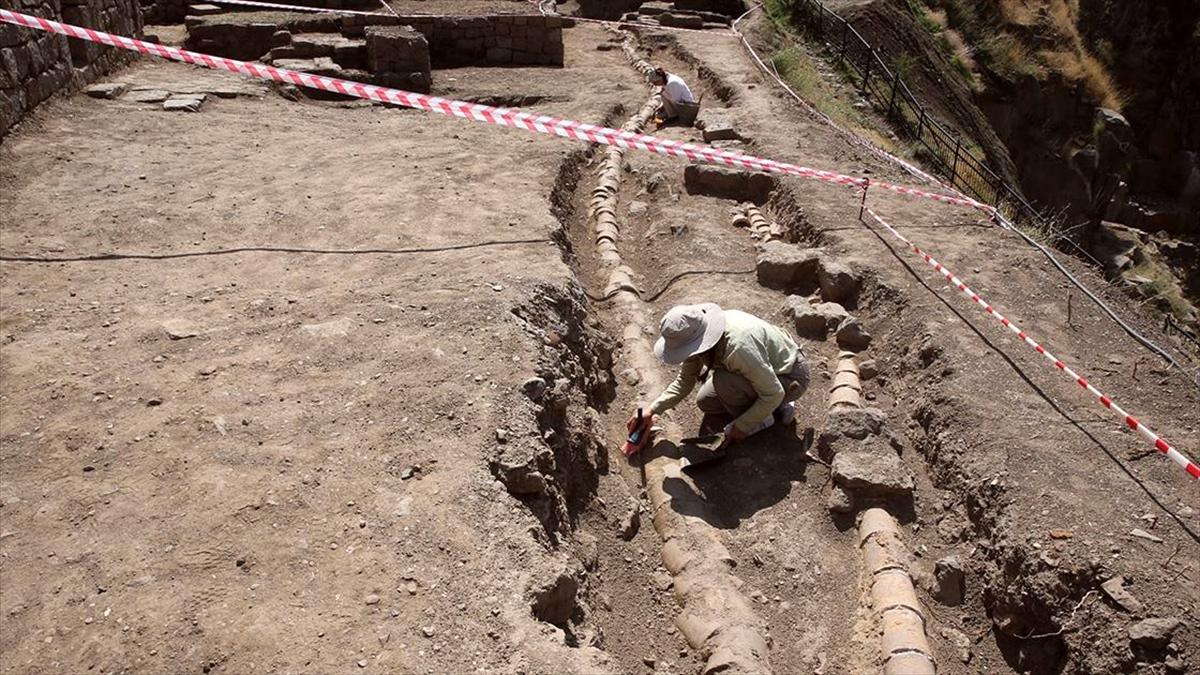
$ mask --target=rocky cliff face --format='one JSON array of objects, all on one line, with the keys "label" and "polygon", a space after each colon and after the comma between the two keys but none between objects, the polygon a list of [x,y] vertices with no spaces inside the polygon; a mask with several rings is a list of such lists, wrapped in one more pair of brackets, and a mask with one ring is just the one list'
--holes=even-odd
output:
[{"label": "rocky cliff face", "polygon": [[[824,0],[894,60],[901,57],[914,64],[907,78],[928,106],[976,141],[995,170],[1016,180],[1024,194],[1047,213],[1056,214],[1077,239],[1102,257],[1111,276],[1121,276],[1148,295],[1166,295],[1160,306],[1196,328],[1196,312],[1183,298],[1199,299],[1196,245],[1200,243],[1200,95],[1200,4],[1194,0],[1130,3],[1113,0],[1000,0],[986,4],[959,0]],[[1137,240],[1138,255],[1129,255],[1130,238]]]}]

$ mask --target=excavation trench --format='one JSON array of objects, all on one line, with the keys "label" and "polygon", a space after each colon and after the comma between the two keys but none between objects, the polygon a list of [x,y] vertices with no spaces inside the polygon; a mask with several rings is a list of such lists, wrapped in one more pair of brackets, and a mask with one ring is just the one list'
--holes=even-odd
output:
[{"label": "excavation trench", "polygon": [[[542,510],[548,544],[577,552],[587,578],[575,591],[583,611],[566,618],[565,639],[605,649],[625,673],[655,665],[677,671],[791,672],[835,663],[852,671],[927,672],[936,661],[939,672],[969,672],[980,655],[1036,667],[1062,658],[1050,639],[1040,653],[1005,654],[1004,640],[980,643],[998,612],[1034,611],[1018,629],[1054,628],[1061,601],[1013,591],[946,596],[955,582],[953,565],[922,556],[931,541],[921,513],[932,504],[964,516],[958,550],[980,550],[968,572],[989,578],[989,588],[1029,588],[1020,551],[990,544],[1002,533],[1001,489],[958,479],[952,456],[938,448],[938,429],[947,423],[940,407],[901,404],[905,390],[926,391],[941,348],[920,338],[921,319],[904,315],[905,294],[879,281],[870,268],[858,269],[853,293],[835,290],[849,270],[836,259],[841,242],[812,228],[790,181],[776,181],[761,195],[718,194],[695,187],[676,161],[600,146],[574,151],[563,163],[551,196],[562,229],[554,236],[580,283],[569,322],[597,335],[591,344],[609,343],[613,357],[580,365],[604,373],[614,388],[578,402],[597,411],[586,426],[555,425],[559,411],[538,416],[552,436],[567,435],[595,456],[589,465],[565,458],[566,467],[613,472],[592,483],[568,481],[559,515]],[[615,452],[629,409],[664,388],[665,371],[651,353],[658,317],[670,304],[710,299],[793,325],[814,365],[814,384],[800,406],[801,427],[816,427],[819,462],[806,460],[796,435],[775,429],[722,464],[687,476],[678,470],[679,444],[701,421],[695,412],[681,409],[665,417],[659,442],[632,464]],[[796,268],[810,271],[782,281],[763,274],[762,257],[781,251],[807,258]],[[740,94],[711,71],[701,81],[717,112],[736,105]],[[573,589],[545,588],[532,605],[534,614],[562,628],[564,611],[545,611]],[[626,109],[611,110],[606,123],[624,119],[629,130],[643,126],[654,109],[650,100],[629,116]],[[876,372],[873,355],[887,361],[902,353],[905,365],[883,376],[859,374],[861,364]],[[811,313],[834,299],[852,316],[812,320]],[[860,522],[858,515],[883,507],[896,524],[882,534],[877,520]],[[894,481],[862,479],[864,465],[901,478]],[[853,422],[871,429],[857,437],[837,408],[854,409]],[[636,70],[646,72],[635,44],[623,44]],[[691,67],[671,49],[672,67]],[[868,332],[887,336],[872,344]],[[805,333],[823,324],[819,337]],[[850,345],[857,359],[840,352]]]}]

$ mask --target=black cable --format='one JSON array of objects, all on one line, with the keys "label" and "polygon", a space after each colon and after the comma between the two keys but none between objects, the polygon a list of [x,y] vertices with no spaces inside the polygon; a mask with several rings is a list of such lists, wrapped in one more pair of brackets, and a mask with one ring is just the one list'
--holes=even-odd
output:
[{"label": "black cable", "polygon": [[91,255],[53,257],[37,256],[12,256],[0,255],[0,261],[9,262],[40,263],[91,262],[128,260],[162,260],[253,252],[341,255],[372,254],[396,255],[447,252],[494,246],[535,244],[540,243],[553,243],[553,239],[545,238],[533,239],[488,241],[426,248],[387,249],[383,248],[361,249],[310,249],[294,247],[268,246],[249,246],[199,251],[154,254],[150,253],[141,254],[103,253]]},{"label": "black cable", "polygon": [[1142,335],[1122,319],[1105,303],[1065,268],[1057,258],[1043,245],[1026,234],[1002,216],[997,215],[997,221],[1004,228],[1017,234],[1030,245],[1036,248],[1075,286],[1088,297],[1132,338],[1147,348],[1163,357],[1168,363],[1182,372],[1194,386],[1200,389],[1200,375],[1192,374],[1177,362],[1174,357],[1157,345]]},{"label": "black cable", "polygon": [[[649,296],[643,295],[641,291],[632,291],[644,302],[654,302],[679,280],[687,276],[704,275],[745,275],[757,273],[755,269],[748,270],[693,270],[681,272],[668,279],[659,290]],[[595,302],[606,302],[621,292],[630,290],[623,287],[612,291],[602,296],[594,296],[584,288],[584,294],[591,300]]]}]

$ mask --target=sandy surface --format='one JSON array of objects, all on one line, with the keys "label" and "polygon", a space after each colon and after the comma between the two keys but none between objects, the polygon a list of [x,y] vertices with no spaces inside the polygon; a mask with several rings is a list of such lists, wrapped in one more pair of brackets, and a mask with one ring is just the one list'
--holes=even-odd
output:
[{"label": "sandy surface", "polygon": [[[43,107],[0,147],[0,672],[698,672],[702,661],[672,625],[678,612],[648,513],[630,542],[616,536],[625,516],[643,502],[640,472],[616,451],[628,409],[656,394],[619,376],[630,361],[611,302],[595,301],[604,287],[580,210],[594,184],[595,161],[572,142],[374,105],[285,101],[263,87],[183,65],[143,62],[113,76],[135,88],[223,92],[197,114],[170,114],[151,104],[72,97]],[[915,515],[904,524],[918,578],[941,556],[959,554],[968,568],[966,604],[944,608],[922,591],[941,672],[1120,671],[1166,654],[1131,654],[1125,632],[1133,618],[1099,596],[1099,582],[1123,573],[1151,616],[1177,616],[1191,623],[1175,635],[1176,653],[1189,664],[1198,656],[1196,486],[967,301],[857,222],[858,196],[840,187],[796,180],[797,206],[811,239],[862,273],[869,292],[855,311],[876,339],[866,354],[882,367],[865,389],[904,441],[904,463],[916,477]],[[871,673],[880,658],[853,533],[826,511],[828,469],[803,457],[797,434],[822,424],[832,343],[803,341],[815,372],[795,429],[773,429],[692,480],[769,635],[774,672]],[[969,213],[872,191],[869,202],[1060,355],[1186,452],[1197,456],[1200,398],[1186,381],[1165,371],[1065,284],[1042,257]],[[679,302],[715,301],[783,323],[784,294],[754,281],[755,242],[729,224],[729,200],[685,194],[681,162],[630,151],[621,194],[622,247],[653,317]],[[736,41],[689,34],[652,52],[656,61],[684,74],[751,139],[750,151],[796,163],[913,182],[789,106],[754,70]],[[617,124],[640,106],[647,92],[618,50],[597,51],[609,34],[588,25],[568,30],[566,69],[459,69],[434,73],[435,92],[466,98],[531,96],[539,113]],[[523,451],[540,458],[553,485],[548,497],[509,493],[494,467]],[[736,91],[726,104],[682,57],[699,58]],[[1108,290],[1106,296],[1157,340],[1152,318]],[[532,401],[524,386],[533,375],[555,379],[552,396]],[[579,585],[563,616],[551,620],[564,577]],[[672,418],[689,431],[699,418],[685,405]],[[953,642],[959,633],[972,641],[966,664]],[[666,129],[666,137],[697,141],[696,130]],[[633,200],[648,205],[644,216],[626,217]],[[1129,536],[1134,527],[1152,532],[1162,543]],[[1061,629],[1048,639],[1012,637]]]}]

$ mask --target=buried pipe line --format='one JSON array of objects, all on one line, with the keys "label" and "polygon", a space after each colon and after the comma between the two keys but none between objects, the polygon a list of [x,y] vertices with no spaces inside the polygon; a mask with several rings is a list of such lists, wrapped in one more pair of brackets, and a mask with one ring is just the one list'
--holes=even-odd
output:
[{"label": "buried pipe line", "polygon": [[[926,613],[917,598],[912,578],[907,568],[908,555],[900,534],[899,526],[894,516],[884,508],[872,507],[864,510],[859,519],[857,540],[870,581],[871,608],[880,625],[880,644],[884,675],[935,675],[936,667],[928,641]],[[854,352],[840,351],[829,394],[829,410],[831,414],[840,410],[861,408],[861,379]]]},{"label": "buried pipe line", "polygon": [[882,508],[870,508],[863,513],[858,526],[858,540],[871,581],[872,609],[880,617],[882,654],[885,675],[935,675],[936,669],[926,632],[926,616],[917,598],[913,582],[905,563],[907,555],[897,522],[892,515]]},{"label": "buried pipe line", "polygon": [[[661,541],[661,558],[673,581],[674,594],[681,608],[674,622],[692,649],[699,650],[706,660],[703,672],[771,673],[766,626],[740,588],[742,582],[733,575],[734,560],[710,523],[717,519],[710,506],[682,472],[678,461],[667,455],[653,453],[663,442],[643,449],[639,466],[655,529]],[[657,333],[645,314],[646,306],[634,282],[632,269],[624,265],[618,246],[620,223],[616,216],[624,149],[610,146],[602,160],[588,213],[595,230],[596,251],[602,266],[609,270],[608,295],[617,302],[626,322],[621,337],[632,368],[649,388],[666,388],[647,336]],[[658,94],[652,94],[643,107],[623,125],[623,130],[637,131],[648,123],[658,108]],[[641,73],[653,68],[628,48],[626,54]],[[678,436],[680,431],[675,423],[665,423],[669,435]]]}]

